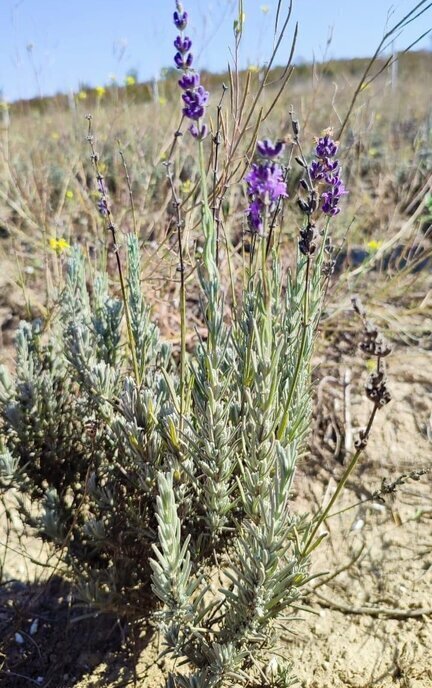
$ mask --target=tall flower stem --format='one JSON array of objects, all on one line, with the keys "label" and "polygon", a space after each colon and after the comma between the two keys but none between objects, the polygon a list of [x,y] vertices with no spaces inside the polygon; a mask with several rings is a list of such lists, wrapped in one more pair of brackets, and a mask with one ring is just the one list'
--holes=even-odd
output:
[{"label": "tall flower stem", "polygon": [[184,224],[181,214],[181,203],[177,193],[172,172],[172,158],[177,141],[181,134],[182,117],[180,124],[175,133],[167,161],[165,163],[167,179],[171,190],[176,219],[176,223],[179,257],[180,285],[180,431],[183,431],[185,408],[186,372],[186,335],[187,331],[186,308],[186,289],[183,238],[182,232]]},{"label": "tall flower stem", "polygon": [[295,370],[290,386],[284,411],[277,433],[277,438],[281,440],[286,430],[289,419],[290,408],[297,386],[303,359],[306,344],[306,340],[309,326],[309,299],[310,277],[310,255],[306,255],[305,289],[303,303],[303,322],[302,326],[303,330]]},{"label": "tall flower stem", "polygon": [[376,371],[369,376],[366,386],[366,396],[373,401],[374,406],[365,429],[360,432],[360,436],[357,442],[357,449],[347,467],[333,495],[325,509],[320,513],[310,534],[307,538],[303,551],[303,556],[307,556],[320,542],[322,536],[315,540],[319,528],[329,514],[357,464],[361,454],[367,445],[370,433],[377,411],[391,400],[391,395],[387,387],[382,365],[382,358],[388,355],[391,351],[391,347],[379,333],[377,328],[366,318],[366,312],[358,299],[354,297],[353,302],[354,309],[361,318],[364,325],[363,340],[359,348],[376,357]]},{"label": "tall flower stem", "polygon": [[212,211],[213,220],[216,230],[216,266],[220,265],[219,264],[220,225],[220,218],[221,198],[217,197],[218,175],[219,151],[221,140],[221,122],[222,102],[228,87],[224,84],[222,86],[222,93],[217,107],[216,132],[213,138],[214,148],[213,186]]},{"label": "tall flower stem", "polygon": [[200,181],[202,201],[202,221],[205,240],[204,255],[204,262],[208,272],[209,280],[213,279],[217,277],[216,239],[215,226],[212,213],[209,206],[209,199],[208,197],[206,165],[204,156],[203,141],[199,139],[198,143],[199,161]]},{"label": "tall flower stem", "polygon": [[266,239],[267,211],[264,218],[264,233],[260,240],[261,242],[261,266],[262,274],[263,292],[265,316],[265,328],[268,350],[270,353],[272,342],[272,329],[271,306],[271,300],[267,267],[267,254]]},{"label": "tall flower stem", "polygon": [[88,114],[88,129],[87,140],[90,146],[92,156],[92,160],[95,170],[104,209],[106,228],[111,234],[118,273],[123,304],[125,315],[128,340],[132,361],[135,380],[138,387],[141,383],[134,339],[132,331],[131,320],[122,265],[120,255],[120,249],[117,240],[116,230],[111,211],[108,204],[108,200],[103,181],[103,176],[100,171],[99,164],[99,158],[94,146],[94,141],[92,133],[92,117]]},{"label": "tall flower stem", "polygon": [[[340,494],[344,488],[350,476],[356,467],[365,445],[360,446],[352,457],[342,477],[339,482],[333,495],[326,507],[319,516],[311,533],[309,536],[303,549],[302,556],[307,557],[310,552],[314,549],[315,543],[314,541],[318,530],[329,514],[333,506],[336,502]],[[378,407],[376,404],[371,413],[364,435],[366,442],[373,424]]]},{"label": "tall flower stem", "polygon": [[120,145],[120,140],[117,140],[118,145],[119,149],[119,154],[121,159],[127,184],[128,190],[130,207],[131,211],[134,231],[135,236],[138,237],[138,232],[136,216],[135,205],[134,200],[131,180],[128,168],[125,157]]}]

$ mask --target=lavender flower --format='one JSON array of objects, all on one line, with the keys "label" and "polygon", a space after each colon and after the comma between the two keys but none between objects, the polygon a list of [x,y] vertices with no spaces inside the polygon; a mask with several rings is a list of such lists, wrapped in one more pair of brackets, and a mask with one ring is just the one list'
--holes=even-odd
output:
[{"label": "lavender flower", "polygon": [[338,205],[340,198],[348,193],[345,188],[344,184],[338,176],[334,176],[329,182],[329,190],[322,193],[321,197],[323,201],[321,208],[324,213],[330,216],[336,216],[340,211]]},{"label": "lavender flower", "polygon": [[253,164],[251,170],[245,178],[245,180],[248,184],[248,194],[256,198],[267,199],[269,203],[274,203],[282,196],[286,195],[286,185],[283,179],[282,171],[279,165],[266,163],[262,164]]},{"label": "lavender flower", "polygon": [[193,124],[189,127],[189,131],[193,138],[194,138],[198,140],[202,140],[206,137],[208,133],[208,129],[207,125],[203,124],[199,127],[198,127],[194,124]]},{"label": "lavender flower", "polygon": [[316,147],[316,155],[318,158],[325,159],[330,158],[335,156],[338,150],[337,144],[328,134],[323,137],[319,138]]},{"label": "lavender flower", "polygon": [[252,233],[261,234],[263,233],[264,225],[263,220],[264,206],[260,200],[256,199],[256,200],[251,201],[247,211],[250,229],[251,229]]},{"label": "lavender flower", "polygon": [[177,50],[179,52],[182,54],[186,53],[190,50],[192,46],[192,42],[190,38],[188,37],[177,36],[176,40],[174,42],[174,46]]},{"label": "lavender flower", "polygon": [[190,72],[184,74],[178,82],[179,86],[184,90],[192,90],[199,86],[200,82],[200,75],[195,72]]},{"label": "lavender flower", "polygon": [[277,142],[273,145],[269,139],[265,139],[257,142],[257,151],[259,155],[265,158],[273,158],[279,156],[283,151],[285,145],[282,140]]},{"label": "lavender flower", "polygon": [[316,159],[312,161],[309,170],[310,179],[318,185],[325,185],[325,189],[319,193],[320,204],[321,209],[326,215],[333,216],[337,215],[340,211],[338,205],[341,197],[348,193],[340,176],[341,168],[337,159],[333,159],[337,153],[338,149],[337,143],[333,140],[329,134],[318,139],[315,150]]},{"label": "lavender flower", "polygon": [[287,196],[286,182],[284,181],[282,169],[274,159],[283,151],[284,145],[281,141],[273,145],[271,141],[267,139],[257,143],[257,154],[264,159],[257,163],[253,163],[250,171],[245,178],[247,185],[247,192],[250,200],[247,213],[251,233],[262,234],[264,230],[264,220],[268,212],[274,211],[280,198]]},{"label": "lavender flower", "polygon": [[187,90],[182,96],[184,102],[186,106],[183,110],[183,114],[190,119],[197,120],[203,116],[205,111],[205,106],[208,102],[209,94],[202,86],[200,86],[193,90]]},{"label": "lavender flower", "polygon": [[193,60],[193,56],[191,52],[186,55],[184,55],[179,52],[177,52],[174,57],[174,61],[178,69],[187,70],[192,66]]},{"label": "lavender flower", "polygon": [[[189,129],[192,136],[201,141],[207,134],[207,127],[199,121],[205,116],[205,109],[209,98],[209,94],[200,83],[200,75],[192,69],[193,59],[193,55],[191,51],[193,41],[182,33],[175,38],[174,47],[178,50],[174,57],[174,62],[177,68],[184,72],[178,83],[183,92],[182,97],[184,104],[182,112],[185,117],[193,121]],[[187,25],[188,14],[183,8],[181,3],[177,0],[174,15],[174,23],[176,27],[180,32],[184,31]]]},{"label": "lavender flower", "polygon": [[187,24],[188,15],[186,11],[184,11],[180,2],[176,2],[177,10],[173,15],[174,23],[176,27],[179,31],[182,31],[186,28]]},{"label": "lavender flower", "polygon": [[101,197],[98,201],[97,203],[97,207],[99,212],[101,216],[106,217],[109,215],[109,210],[107,200],[105,197]]}]

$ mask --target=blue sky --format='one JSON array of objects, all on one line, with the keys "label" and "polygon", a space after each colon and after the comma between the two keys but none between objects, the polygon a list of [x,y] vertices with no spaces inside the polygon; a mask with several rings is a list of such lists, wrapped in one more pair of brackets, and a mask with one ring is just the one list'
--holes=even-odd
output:
[{"label": "blue sky", "polygon": [[[106,85],[113,74],[121,82],[129,69],[136,69],[143,80],[157,76],[161,69],[171,64],[175,29],[171,22],[174,0],[28,0],[0,0],[0,89],[7,100],[74,90],[83,82],[93,86]],[[390,24],[394,23],[419,1],[416,0],[368,0],[294,0],[293,20],[287,37],[291,36],[295,20],[299,21],[299,36],[296,52],[296,60],[322,59],[328,36],[332,31],[332,41],[327,54],[330,58],[370,56],[382,37],[391,11]],[[232,29],[238,6],[237,0],[182,0],[190,15],[189,34],[193,40],[197,66],[217,71],[225,70],[233,40]],[[245,21],[243,43],[240,57],[241,66],[263,64],[271,51],[273,24],[278,0],[244,0]],[[432,7],[396,40],[396,47],[401,50],[432,25]],[[282,62],[289,52],[289,38],[283,44],[278,63]],[[421,41],[420,47],[432,49],[431,35]]]}]

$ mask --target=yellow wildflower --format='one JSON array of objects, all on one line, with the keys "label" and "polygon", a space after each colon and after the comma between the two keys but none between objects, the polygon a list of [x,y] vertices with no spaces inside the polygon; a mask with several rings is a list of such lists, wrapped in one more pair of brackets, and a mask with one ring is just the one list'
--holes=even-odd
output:
[{"label": "yellow wildflower", "polygon": [[101,86],[97,86],[95,89],[97,97],[100,98],[101,98],[105,95],[106,91],[105,87]]},{"label": "yellow wildflower", "polygon": [[68,200],[72,200],[74,198],[74,194],[72,190],[67,190],[65,194],[65,196]]},{"label": "yellow wildflower", "polygon": [[50,237],[49,242],[50,248],[56,252],[58,254],[59,254],[65,251],[70,248],[70,244],[64,239],[62,238],[58,239],[55,237]]},{"label": "yellow wildflower", "polygon": [[190,179],[187,179],[182,183],[181,188],[182,193],[187,194],[192,190],[192,183]]},{"label": "yellow wildflower", "polygon": [[133,86],[136,82],[135,76],[129,75],[125,78],[125,85],[128,86]]},{"label": "yellow wildflower", "polygon": [[371,251],[376,251],[382,246],[383,242],[379,240],[370,240],[367,244],[367,248]]},{"label": "yellow wildflower", "polygon": [[87,93],[84,91],[82,90],[78,92],[77,96],[79,100],[85,100],[87,97]]},{"label": "yellow wildflower", "polygon": [[163,96],[159,97],[159,104],[162,106],[166,105],[167,101],[168,100],[164,97]]},{"label": "yellow wildflower", "polygon": [[252,73],[258,73],[260,70],[259,66],[255,65],[250,65],[248,68],[248,70]]}]

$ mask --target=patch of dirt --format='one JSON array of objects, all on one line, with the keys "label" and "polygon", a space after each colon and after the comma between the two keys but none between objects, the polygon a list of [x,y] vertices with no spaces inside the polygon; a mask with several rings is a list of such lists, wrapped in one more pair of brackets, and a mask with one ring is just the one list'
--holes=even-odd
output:
[{"label": "patch of dirt", "polygon": [[[432,578],[432,473],[426,473],[418,480],[408,480],[383,502],[366,500],[381,486],[381,480],[395,481],[401,474],[430,468],[431,450],[430,440],[432,401],[432,352],[402,348],[393,353],[388,362],[388,376],[393,402],[379,412],[368,445],[336,511],[357,503],[356,507],[327,520],[328,539],[315,554],[313,568],[314,572],[334,572],[347,567],[325,585],[325,577],[316,579],[314,592],[306,600],[318,615],[306,615],[304,621],[288,629],[300,635],[291,637],[286,633],[287,653],[291,658],[302,688],[352,687],[357,688],[400,686],[418,688],[432,685],[432,599],[430,593]],[[315,467],[318,475],[332,475],[325,491],[325,481],[313,479],[309,466],[302,466],[298,476],[297,507],[328,500],[337,484],[336,479],[343,467],[328,460]],[[359,365],[353,364],[352,418],[361,426],[366,424],[371,405],[359,393],[365,380]],[[344,356],[340,362],[341,378],[351,361]]]}]

